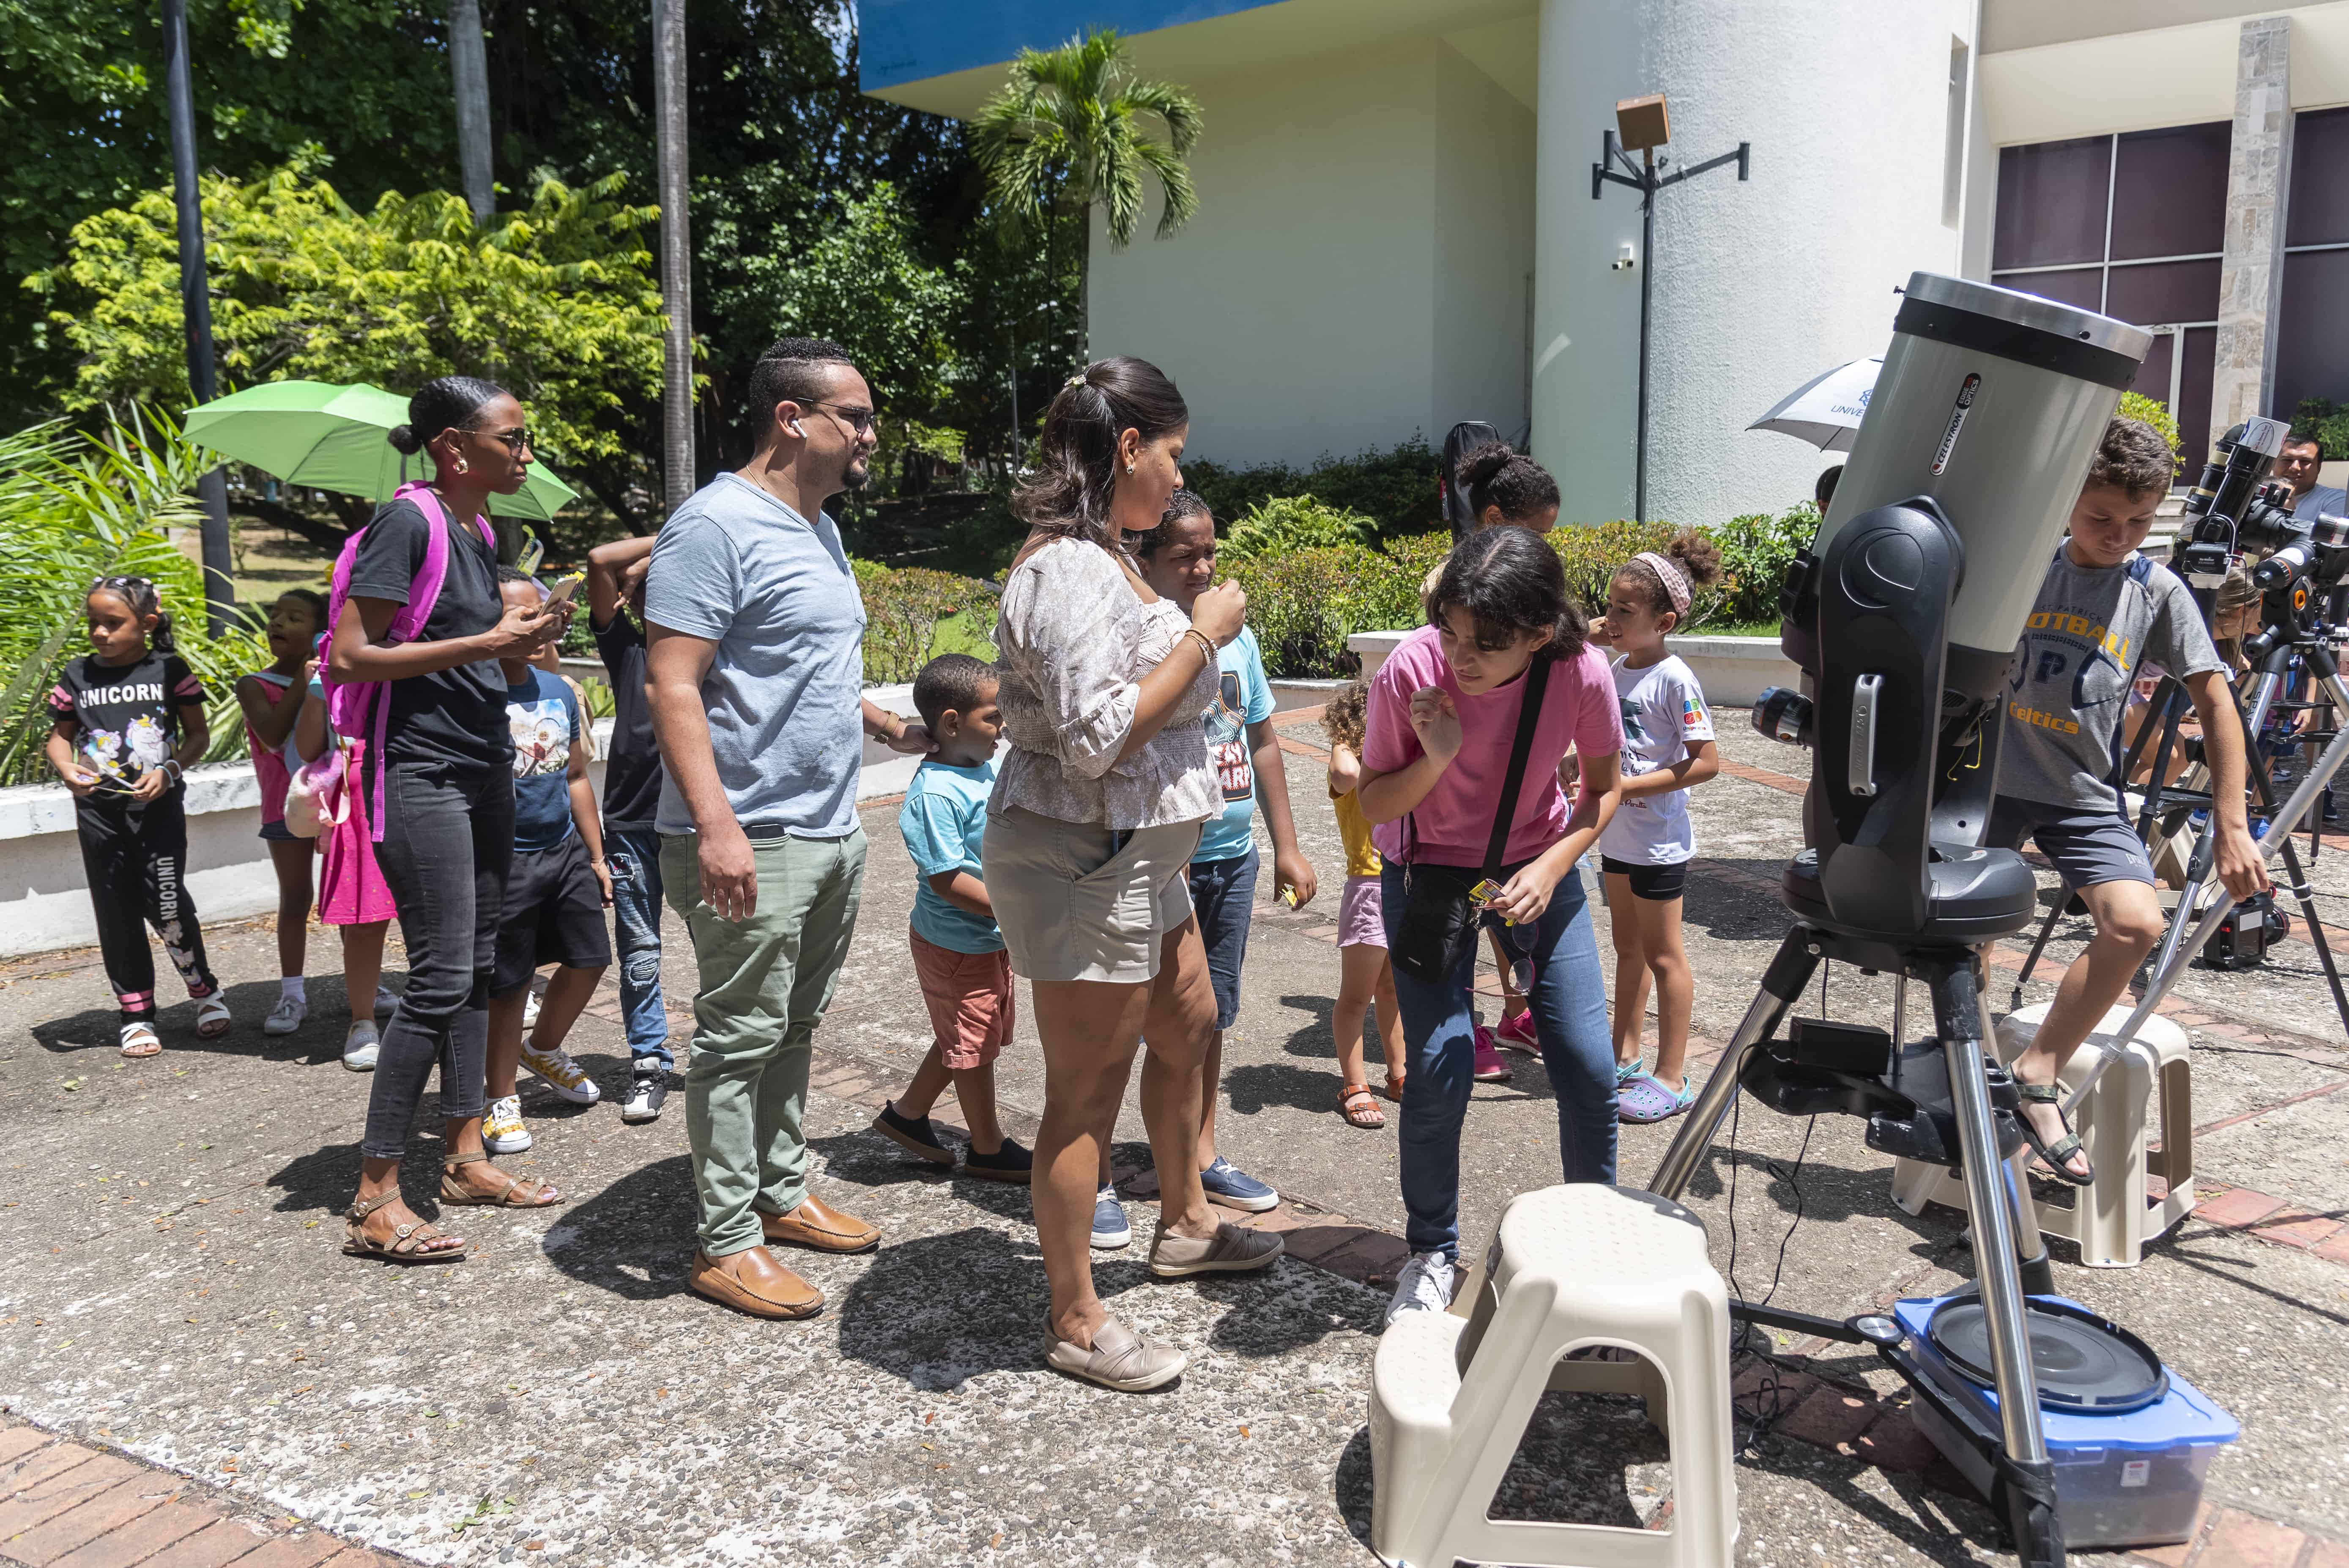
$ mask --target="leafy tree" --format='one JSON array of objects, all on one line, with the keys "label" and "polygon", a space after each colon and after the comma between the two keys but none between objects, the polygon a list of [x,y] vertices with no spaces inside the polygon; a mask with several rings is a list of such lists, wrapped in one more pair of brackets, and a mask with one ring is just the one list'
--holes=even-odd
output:
[{"label": "leafy tree", "polygon": [[[370,383],[403,392],[439,374],[479,374],[502,382],[524,400],[544,456],[626,519],[640,509],[631,490],[651,454],[637,441],[656,432],[645,414],[660,386],[660,306],[640,232],[653,212],[620,203],[618,175],[577,191],[551,180],[541,182],[529,206],[477,231],[463,198],[450,193],[386,194],[361,214],[327,185],[291,167],[247,183],[213,176],[202,190],[217,351],[223,380],[232,386],[289,377]],[[77,224],[67,261],[32,280],[57,305],[51,324],[83,356],[66,402],[78,409],[137,399],[183,407],[190,397],[181,347],[174,208],[169,191],[154,191]]]},{"label": "leafy tree", "polygon": [[810,245],[775,248],[743,257],[712,306],[724,315],[770,324],[771,335],[813,335],[832,338],[850,349],[885,410],[926,409],[948,398],[961,373],[951,335],[968,302],[971,267],[960,258],[933,266],[918,253],[919,235],[894,185],[885,180],[847,202],[838,224]]},{"label": "leafy tree", "polygon": [[[344,0],[305,6],[297,0],[188,0],[188,26],[200,155],[208,166],[241,171],[282,162],[305,150],[347,155],[347,191],[367,203],[386,190],[455,181],[445,16],[436,0]],[[76,222],[170,180],[171,160],[159,10],[150,0],[0,0],[0,266],[9,283],[57,263]],[[31,418],[71,367],[71,348],[49,326],[42,303],[12,286],[0,289],[0,428]]]}]

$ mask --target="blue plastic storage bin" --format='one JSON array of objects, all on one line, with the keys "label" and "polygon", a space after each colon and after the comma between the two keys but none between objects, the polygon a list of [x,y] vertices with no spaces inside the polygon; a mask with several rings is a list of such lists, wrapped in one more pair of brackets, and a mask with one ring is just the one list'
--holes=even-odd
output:
[{"label": "blue plastic storage bin", "polygon": [[[2158,1402],[2122,1415],[2081,1414],[2042,1408],[2042,1424],[2053,1465],[2062,1527],[2067,1547],[2116,1549],[2185,1542],[2191,1533],[2208,1470],[2220,1447],[2238,1439],[2240,1425],[2199,1390],[2167,1367],[2168,1389]],[[1998,1397],[1951,1366],[1927,1332],[1934,1313],[1951,1300],[1962,1298],[1903,1299],[1895,1304],[1894,1314],[1909,1336],[1909,1355],[1935,1387],[1951,1398],[1977,1432],[1999,1434]],[[1912,1396],[1911,1415],[1916,1425],[1985,1498],[1991,1491],[1992,1467],[1962,1433],[1924,1398]],[[2064,1297],[2039,1298],[2087,1311]]]}]

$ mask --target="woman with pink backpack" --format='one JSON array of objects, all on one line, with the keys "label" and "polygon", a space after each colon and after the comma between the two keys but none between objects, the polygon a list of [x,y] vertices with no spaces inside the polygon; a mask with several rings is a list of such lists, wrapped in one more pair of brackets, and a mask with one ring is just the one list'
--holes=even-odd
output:
[{"label": "woman with pink backpack", "polygon": [[506,1175],[491,1162],[482,1142],[488,997],[502,893],[515,838],[512,756],[502,655],[533,653],[562,634],[568,614],[542,605],[505,610],[501,599],[494,537],[483,514],[490,496],[521,490],[532,455],[519,402],[492,382],[451,376],[424,385],[409,401],[409,422],[389,432],[396,449],[428,457],[432,480],[404,485],[347,546],[335,572],[326,682],[328,717],[339,733],[365,741],[359,772],[346,781],[373,825],[376,856],[397,905],[408,953],[409,982],[382,1034],[367,1111],[358,1195],[347,1214],[346,1253],[402,1264],[457,1262],[468,1244],[419,1220],[400,1200],[399,1168],[422,1092],[437,1064],[444,1126],[442,1206],[543,1207],[561,1201],[551,1184]]}]

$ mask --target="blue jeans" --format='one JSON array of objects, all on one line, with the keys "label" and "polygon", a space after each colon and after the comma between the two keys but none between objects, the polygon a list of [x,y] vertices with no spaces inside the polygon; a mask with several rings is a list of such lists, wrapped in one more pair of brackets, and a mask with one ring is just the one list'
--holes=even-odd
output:
[{"label": "blue jeans", "polygon": [[1252,921],[1253,896],[1259,867],[1259,852],[1252,843],[1246,855],[1227,860],[1190,862],[1188,881],[1217,1010],[1216,1030],[1228,1032],[1236,1024],[1239,1007],[1241,971]]},{"label": "blue jeans", "polygon": [[[1578,870],[1570,870],[1557,886],[1543,916],[1530,926],[1499,927],[1498,935],[1510,956],[1530,958],[1534,978],[1528,995],[1541,1055],[1557,1101],[1563,1179],[1568,1182],[1614,1182],[1617,1148],[1616,1077],[1604,986],[1586,893]],[[1393,981],[1405,1038],[1408,1080],[1400,1112],[1399,1147],[1402,1191],[1408,1215],[1405,1238],[1413,1252],[1441,1252],[1456,1258],[1458,1250],[1459,1144],[1474,1078],[1473,988],[1479,940],[1453,975],[1442,984],[1427,984],[1394,965]],[[1383,914],[1391,946],[1399,941],[1405,904],[1404,867],[1390,860],[1382,871]]]},{"label": "blue jeans", "polygon": [[675,1064],[667,1045],[668,1025],[661,986],[663,882],[659,836],[651,830],[605,830],[605,854],[612,881],[620,995],[626,1037],[636,1066],[671,1069]]}]

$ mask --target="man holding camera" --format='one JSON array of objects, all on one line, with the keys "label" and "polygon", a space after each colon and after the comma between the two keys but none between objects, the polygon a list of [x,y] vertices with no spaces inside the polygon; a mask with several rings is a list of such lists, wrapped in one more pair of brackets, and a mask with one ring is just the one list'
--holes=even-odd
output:
[{"label": "man holding camera", "polygon": [[2115,418],[2103,439],[2011,667],[1999,785],[1986,841],[1994,847],[2018,847],[2029,836],[2090,909],[2095,936],[2066,971],[2030,1047],[2012,1066],[2022,1094],[2024,1134],[2055,1176],[2085,1187],[2094,1174],[2060,1109],[2056,1074],[2126,990],[2166,924],[2151,864],[2113,783],[2121,731],[2137,668],[2149,659],[2179,677],[2199,717],[2212,786],[2216,874],[2237,900],[2251,898],[2268,886],[2268,873],[2247,827],[2245,742],[2223,665],[2185,583],[2137,552],[2176,470],[2168,441],[2142,421]]}]

